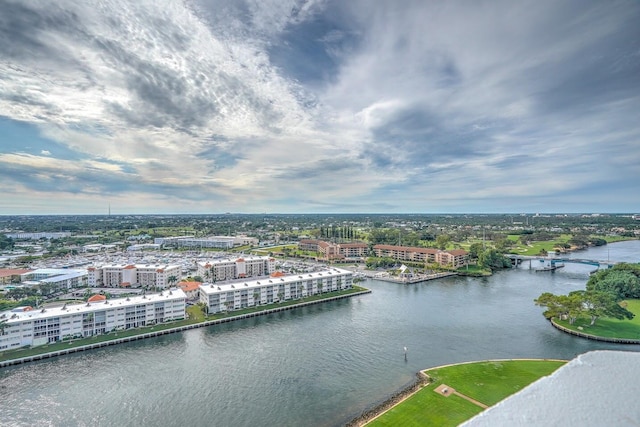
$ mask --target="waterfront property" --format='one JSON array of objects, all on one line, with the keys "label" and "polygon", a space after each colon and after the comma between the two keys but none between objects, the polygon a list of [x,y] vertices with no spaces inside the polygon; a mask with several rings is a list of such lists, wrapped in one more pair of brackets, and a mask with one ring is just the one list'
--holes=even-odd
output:
[{"label": "waterfront property", "polygon": [[215,282],[251,277],[267,276],[271,274],[275,271],[275,259],[267,256],[244,256],[237,258],[223,258],[197,263],[197,275],[208,281]]},{"label": "waterfront property", "polygon": [[225,284],[206,283],[200,286],[200,302],[205,304],[210,314],[229,310],[235,310],[253,306],[301,298],[326,292],[348,289],[352,287],[353,272],[347,270],[335,268],[311,273],[297,274],[285,276],[277,273],[268,278],[244,282],[237,282]]},{"label": "waterfront property", "polygon": [[0,337],[0,351],[27,346],[36,346],[72,338],[92,336],[107,333],[111,331],[128,329],[185,318],[186,308],[184,291],[177,289],[172,289],[161,293],[115,299],[107,299],[102,295],[94,295],[86,303],[76,304],[66,304],[60,307],[35,309],[29,306],[18,307],[0,314],[3,327]]},{"label": "waterfront property", "polygon": [[374,252],[377,257],[386,257],[401,261],[432,263],[437,263],[444,267],[461,268],[468,262],[468,255],[467,251],[459,249],[447,251],[431,248],[408,247],[402,246],[378,244],[373,247]]},{"label": "waterfront property", "polygon": [[123,286],[140,287],[152,287],[164,289],[178,281],[182,274],[181,266],[175,265],[129,264],[131,265],[115,265],[93,266],[88,268],[88,283],[90,287],[119,287]]}]

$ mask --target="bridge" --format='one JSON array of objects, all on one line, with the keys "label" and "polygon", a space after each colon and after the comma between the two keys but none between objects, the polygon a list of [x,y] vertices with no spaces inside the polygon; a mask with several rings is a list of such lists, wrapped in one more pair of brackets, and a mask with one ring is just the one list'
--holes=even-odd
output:
[{"label": "bridge", "polygon": [[536,260],[544,264],[546,266],[542,269],[554,269],[558,268],[558,264],[572,263],[590,265],[600,268],[610,268],[618,262],[612,261],[606,261],[587,259],[556,257],[529,256],[514,254],[507,254],[506,256],[511,259],[514,266],[528,260],[531,268],[531,262]]}]

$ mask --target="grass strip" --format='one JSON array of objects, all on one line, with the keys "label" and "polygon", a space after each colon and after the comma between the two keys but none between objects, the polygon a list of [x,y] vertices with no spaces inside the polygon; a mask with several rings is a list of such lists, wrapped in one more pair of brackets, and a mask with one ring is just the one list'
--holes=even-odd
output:
[{"label": "grass strip", "polygon": [[458,364],[424,371],[431,378],[431,382],[416,393],[369,423],[367,427],[398,426],[456,426],[481,412],[482,408],[453,393],[447,397],[434,391],[439,385],[445,384],[458,392],[489,406],[493,405],[542,377],[550,374],[567,362],[554,360],[500,360]]}]

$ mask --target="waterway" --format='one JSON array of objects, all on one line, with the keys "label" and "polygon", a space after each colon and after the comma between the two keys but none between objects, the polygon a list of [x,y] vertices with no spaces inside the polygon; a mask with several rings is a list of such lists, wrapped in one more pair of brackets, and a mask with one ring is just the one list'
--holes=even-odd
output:
[{"label": "waterway", "polygon": [[[593,349],[640,351],[640,346],[601,343],[567,335],[550,326],[532,301],[543,292],[564,293],[583,288],[593,266],[568,264],[555,272],[536,272],[525,267],[501,272],[487,278],[454,277],[408,285],[369,280],[363,284],[374,291],[370,294],[251,319],[66,356],[25,365],[0,369],[0,424],[10,426],[52,425],[57,426],[341,426],[414,380],[417,370],[450,363],[497,358],[570,358]],[[574,257],[631,262],[640,262],[640,241],[629,241],[581,251]],[[403,347],[408,347],[406,360]]]}]

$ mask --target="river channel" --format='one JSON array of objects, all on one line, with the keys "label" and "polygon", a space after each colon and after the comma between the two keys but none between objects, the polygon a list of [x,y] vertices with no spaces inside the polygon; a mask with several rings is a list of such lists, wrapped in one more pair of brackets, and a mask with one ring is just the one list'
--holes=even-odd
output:
[{"label": "river channel", "polygon": [[[370,294],[251,319],[66,356],[25,365],[0,369],[0,425],[17,426],[334,426],[343,425],[411,382],[418,370],[450,363],[499,358],[570,358],[590,350],[605,349],[640,351],[640,346],[600,343],[564,334],[549,325],[532,301],[543,292],[564,293],[584,288],[593,265],[568,264],[555,272],[537,272],[526,265],[485,278],[452,277],[407,286],[368,279],[363,285],[374,291]],[[578,258],[633,262],[640,262],[640,241],[635,240],[587,250],[571,255]]]}]

